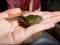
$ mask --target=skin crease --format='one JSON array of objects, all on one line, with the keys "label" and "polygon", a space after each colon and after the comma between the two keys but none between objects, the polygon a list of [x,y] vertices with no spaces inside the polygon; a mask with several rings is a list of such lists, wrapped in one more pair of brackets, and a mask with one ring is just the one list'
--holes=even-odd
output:
[{"label": "skin crease", "polygon": [[[33,25],[27,28],[26,29],[20,26],[18,26],[17,20],[13,21],[9,21],[4,18],[9,18],[11,15],[11,17],[18,13],[22,13],[21,12],[20,8],[13,8],[15,9],[10,9],[4,12],[0,13],[0,44],[20,44],[21,43],[28,38],[34,34],[40,32],[44,30],[49,29],[55,26],[55,22],[56,23],[60,21],[60,12],[59,11],[53,12],[38,12],[40,11],[30,12],[29,14],[29,12],[23,15],[26,16],[30,14],[32,14],[36,15],[37,14],[43,18],[43,21],[41,23]],[[57,16],[57,14],[58,14],[58,15]],[[4,16],[3,17],[3,15],[4,15]]]}]

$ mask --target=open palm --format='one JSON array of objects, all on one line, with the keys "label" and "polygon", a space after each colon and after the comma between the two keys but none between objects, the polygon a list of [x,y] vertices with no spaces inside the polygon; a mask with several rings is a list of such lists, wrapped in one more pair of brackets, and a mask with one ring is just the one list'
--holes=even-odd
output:
[{"label": "open palm", "polygon": [[60,21],[60,15],[56,15],[60,13],[59,12],[57,13],[58,12],[53,13],[55,12],[37,12],[37,11],[30,13],[24,14],[24,16],[28,16],[26,15],[31,14],[37,15],[37,14],[43,18],[43,21],[41,23],[33,25],[27,28],[26,29],[20,26],[19,25],[17,21],[18,20],[13,21],[9,21],[4,18],[6,18],[11,16],[11,17],[15,16],[15,14],[21,13],[21,10],[18,8],[14,8],[16,9],[11,9],[4,12],[0,13],[0,44],[19,44],[23,42],[23,41],[31,36],[36,33],[47,29],[51,28],[55,26],[55,22],[56,23]]}]

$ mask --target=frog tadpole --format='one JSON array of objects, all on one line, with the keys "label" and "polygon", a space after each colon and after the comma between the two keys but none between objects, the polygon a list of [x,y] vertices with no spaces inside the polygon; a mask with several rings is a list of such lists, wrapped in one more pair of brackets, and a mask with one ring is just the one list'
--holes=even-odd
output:
[{"label": "frog tadpole", "polygon": [[42,21],[42,17],[38,15],[35,15],[31,14],[26,17],[20,17],[18,20],[19,25],[25,27],[26,28],[30,26],[41,22]]},{"label": "frog tadpole", "polygon": [[10,20],[17,20],[20,27],[21,26],[23,27],[26,28],[32,25],[40,23],[42,21],[42,17],[38,15],[35,15],[31,14],[25,17],[23,16],[18,16],[13,18],[7,19]]}]

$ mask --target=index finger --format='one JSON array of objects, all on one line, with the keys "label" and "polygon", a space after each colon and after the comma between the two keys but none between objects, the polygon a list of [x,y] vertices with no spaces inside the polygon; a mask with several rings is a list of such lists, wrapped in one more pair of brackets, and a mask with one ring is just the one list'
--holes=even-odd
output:
[{"label": "index finger", "polygon": [[31,14],[35,15],[39,15],[40,16],[44,19],[46,19],[53,16],[56,16],[54,15],[50,12],[44,11],[46,12],[40,12],[42,11],[38,12],[40,11],[36,12],[31,12],[23,15],[26,16],[31,15]]},{"label": "index finger", "polygon": [[39,15],[40,16],[49,12],[43,12],[39,11],[41,12],[33,11],[35,12],[29,12],[26,14],[23,15],[26,16],[27,16],[31,14],[35,15]]},{"label": "index finger", "polygon": [[19,8],[13,8],[15,9],[10,9],[0,13],[0,18],[9,18],[20,15],[21,13],[21,9]]}]

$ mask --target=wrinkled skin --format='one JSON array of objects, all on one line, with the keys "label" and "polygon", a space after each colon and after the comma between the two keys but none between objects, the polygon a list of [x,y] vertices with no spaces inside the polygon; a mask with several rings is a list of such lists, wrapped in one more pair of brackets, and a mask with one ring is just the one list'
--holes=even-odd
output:
[{"label": "wrinkled skin", "polygon": [[[10,17],[15,16],[16,13],[21,13],[21,10],[18,8],[14,8],[16,9],[11,9],[4,12],[0,13],[0,44],[19,44],[23,42],[25,40],[34,34],[38,32],[40,32],[44,30],[49,29],[55,26],[55,22],[56,23],[60,21],[60,12],[39,12],[37,11],[29,13],[29,12],[25,14],[24,15],[24,16],[28,16],[30,14],[38,15],[42,17],[43,19],[43,21],[41,23],[37,24],[31,26],[26,29],[18,25],[17,20],[13,21],[9,21],[4,18],[6,18],[12,16]],[[4,15],[4,16],[3,17],[3,15]]]}]

